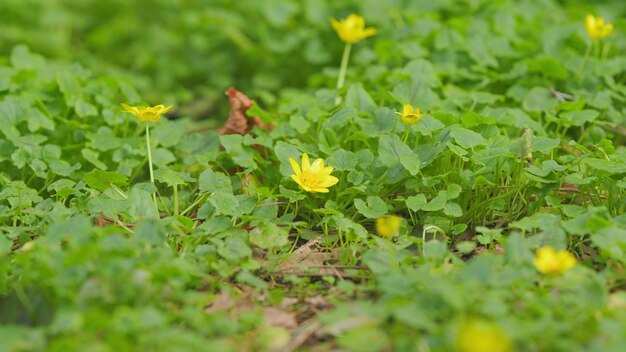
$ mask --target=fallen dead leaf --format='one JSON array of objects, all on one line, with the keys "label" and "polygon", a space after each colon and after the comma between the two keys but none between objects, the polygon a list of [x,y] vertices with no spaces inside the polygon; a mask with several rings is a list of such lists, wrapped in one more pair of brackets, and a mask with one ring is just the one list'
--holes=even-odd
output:
[{"label": "fallen dead leaf", "polygon": [[250,98],[243,93],[232,87],[224,93],[228,96],[230,107],[229,116],[223,128],[219,132],[220,135],[235,134],[245,135],[255,126],[259,126],[261,128],[271,130],[272,126],[267,125],[259,118],[255,116],[247,116],[247,110],[251,109],[254,103]]}]

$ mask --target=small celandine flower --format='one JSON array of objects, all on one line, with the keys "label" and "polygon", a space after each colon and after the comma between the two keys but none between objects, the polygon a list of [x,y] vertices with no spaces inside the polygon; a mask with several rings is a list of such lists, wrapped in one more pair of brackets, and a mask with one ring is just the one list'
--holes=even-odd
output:
[{"label": "small celandine flower", "polygon": [[396,114],[400,115],[403,123],[411,125],[416,124],[426,115],[426,111],[422,113],[418,107],[414,107],[410,104],[403,104],[403,112],[396,112]]},{"label": "small celandine flower", "polygon": [[456,343],[458,352],[509,352],[513,350],[513,346],[511,340],[504,330],[498,326],[490,322],[481,319],[471,318],[462,325],[457,335]]},{"label": "small celandine flower", "polygon": [[136,116],[140,121],[145,122],[158,122],[161,116],[171,110],[172,106],[157,105],[153,107],[134,106],[130,106],[123,103],[121,104],[125,111],[130,113]]},{"label": "small celandine flower", "polygon": [[338,20],[331,18],[331,24],[333,28],[337,33],[340,39],[346,43],[355,44],[366,38],[374,35],[377,33],[377,29],[372,27],[365,28],[365,19],[361,16],[355,14],[351,14],[346,19]]},{"label": "small celandine flower", "polygon": [[561,275],[576,265],[577,261],[573,254],[565,250],[556,251],[552,246],[546,246],[537,250],[536,256],[534,260],[534,265],[537,270],[543,274],[550,275]]},{"label": "small celandine flower", "polygon": [[307,192],[314,192],[327,193],[329,192],[328,188],[338,183],[339,180],[335,177],[330,175],[334,169],[332,166],[324,166],[324,159],[317,159],[311,164],[308,154],[304,153],[301,159],[302,165],[300,166],[296,160],[292,158],[288,158],[294,173],[290,176],[300,187],[302,189]]},{"label": "small celandine flower", "polygon": [[613,25],[609,23],[605,23],[604,17],[595,17],[589,13],[586,18],[585,26],[588,34],[591,39],[595,40],[604,38],[610,35],[613,30]]},{"label": "small celandine flower", "polygon": [[397,235],[401,225],[402,218],[398,216],[392,215],[383,215],[385,216],[378,217],[375,222],[376,227],[376,231],[379,236],[388,238]]}]

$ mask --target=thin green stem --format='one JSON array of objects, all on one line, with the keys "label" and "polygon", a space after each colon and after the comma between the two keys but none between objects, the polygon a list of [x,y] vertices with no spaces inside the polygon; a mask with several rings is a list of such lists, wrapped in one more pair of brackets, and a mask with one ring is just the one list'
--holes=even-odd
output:
[{"label": "thin green stem", "polygon": [[[184,215],[190,211],[201,202],[206,199],[206,195],[202,195],[195,201],[186,209],[179,215]],[[212,193],[209,196],[214,194]]]},{"label": "thin green stem", "polygon": [[604,43],[602,50],[601,60],[606,60],[608,57],[610,49],[610,43]]},{"label": "thin green stem", "polygon": [[591,44],[587,46],[587,48],[585,52],[583,60],[577,71],[576,76],[576,77],[580,77],[580,75],[583,69],[587,62],[592,50],[594,46],[594,43],[593,40]]},{"label": "thin green stem", "polygon": [[128,196],[118,187],[113,184],[114,183],[109,182],[110,187],[117,193],[125,200],[129,199],[128,198]]},{"label": "thin green stem", "polygon": [[411,128],[410,125],[407,125],[406,128],[406,130],[402,140],[403,140],[404,143],[406,143],[408,139],[410,132]]},{"label": "thin green stem", "polygon": [[[152,159],[151,146],[150,139],[149,126],[150,125],[146,124],[146,142],[148,158],[149,169],[150,179],[151,183],[156,187],[154,180],[154,175]],[[159,210],[155,191],[154,193],[153,191],[152,196],[157,214],[158,214]]]},{"label": "thin green stem", "polygon": [[175,215],[179,215],[179,204],[178,189],[177,185],[175,185],[173,186],[174,196],[174,213]]},{"label": "thin green stem", "polygon": [[[338,77],[337,85],[336,87],[338,91],[342,88],[345,82],[345,79],[348,67],[349,59],[351,51],[352,43],[346,43],[343,54],[341,62],[340,69]],[[342,98],[338,95],[335,102],[339,104]]]}]

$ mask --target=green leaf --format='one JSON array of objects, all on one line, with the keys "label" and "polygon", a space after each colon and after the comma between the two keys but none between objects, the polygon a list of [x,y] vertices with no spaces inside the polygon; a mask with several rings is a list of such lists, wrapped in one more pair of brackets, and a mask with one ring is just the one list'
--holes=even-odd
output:
[{"label": "green leaf", "polygon": [[231,193],[221,191],[212,195],[208,200],[215,208],[218,215],[227,215],[234,216],[238,215],[239,202],[235,196]]},{"label": "green leaf", "polygon": [[377,108],[377,105],[371,97],[363,87],[362,83],[357,83],[350,86],[346,96],[345,107],[349,108],[353,108],[361,112],[365,112],[373,114]]},{"label": "green leaf", "polygon": [[228,237],[221,246],[218,247],[218,253],[226,259],[231,260],[236,260],[241,258],[248,257],[252,255],[252,249],[248,245],[242,238],[238,237]]},{"label": "green leaf", "polygon": [[523,101],[523,105],[524,109],[528,111],[541,112],[545,112],[549,111],[556,106],[558,102],[550,92],[549,89],[541,87],[535,87],[529,91]]},{"label": "green leaf", "polygon": [[13,244],[13,242],[4,235],[0,235],[0,257],[2,257],[8,255],[11,251]]},{"label": "green leaf", "polygon": [[111,187],[111,184],[119,186],[123,186],[127,184],[128,180],[128,176],[116,172],[102,171],[104,170],[95,169],[84,175],[83,179],[88,186],[99,191],[103,191]]},{"label": "green leaf", "polygon": [[421,163],[418,155],[414,152],[395,134],[391,134],[387,135],[380,136],[378,151],[380,160],[382,164],[390,168],[394,168],[399,162],[411,175],[415,175],[419,172]]},{"label": "green leaf", "polygon": [[0,200],[6,199],[12,207],[21,208],[29,207],[33,205],[42,201],[43,199],[36,190],[29,188],[24,182],[20,181],[12,181],[4,186],[0,194]]},{"label": "green leaf", "polygon": [[209,168],[204,171],[199,177],[199,187],[200,191],[205,193],[214,192],[224,192],[232,194],[233,190],[231,181],[228,176],[221,172],[216,172]]},{"label": "green leaf", "polygon": [[77,115],[82,118],[86,117],[90,117],[97,116],[98,114],[98,110],[95,106],[88,102],[80,98],[79,98],[75,101],[74,106],[74,108],[76,112],[76,116]]},{"label": "green leaf", "polygon": [[150,192],[140,188],[138,186],[134,186],[128,193],[128,198],[126,202],[128,206],[128,210],[127,211],[132,221],[135,221],[146,218],[153,218],[158,216],[152,197]]},{"label": "green leaf", "polygon": [[626,230],[615,227],[611,227],[609,228],[605,228],[600,230],[591,237],[593,244],[600,248],[603,254],[613,259],[620,261],[626,265]]},{"label": "green leaf", "polygon": [[417,194],[419,195],[412,196],[408,198],[405,202],[408,208],[412,210],[413,211],[419,211],[423,209],[428,203],[428,202],[424,194]]},{"label": "green leaf", "polygon": [[460,146],[464,148],[469,149],[473,148],[479,145],[486,145],[485,139],[479,134],[471,130],[456,126],[453,126],[450,130],[450,135]]},{"label": "green leaf", "polygon": [[118,149],[123,143],[121,139],[116,137],[111,129],[105,126],[98,128],[97,132],[91,133],[86,133],[86,136],[89,140],[88,146],[93,149],[100,151],[105,151]]},{"label": "green leaf", "polygon": [[58,73],[57,72],[56,80],[60,90],[63,93],[67,106],[74,107],[75,103],[82,97],[81,85],[77,78],[74,75],[67,71],[63,71]]},{"label": "green leaf", "polygon": [[375,196],[368,196],[367,199],[367,203],[360,199],[355,199],[354,204],[358,211],[363,215],[368,218],[377,218],[384,215],[388,212],[388,207],[386,203],[379,197]]},{"label": "green leaf", "polygon": [[289,243],[288,238],[289,233],[286,228],[280,227],[273,223],[266,223],[261,226],[254,229],[250,232],[250,243],[260,248],[267,249],[279,247],[282,247]]},{"label": "green leaf", "polygon": [[102,162],[98,159],[99,155],[99,153],[90,149],[86,148],[81,151],[81,153],[85,159],[98,168],[102,170],[107,170],[107,165]]},{"label": "green leaf", "polygon": [[463,212],[461,208],[458,203],[453,202],[449,202],[445,204],[444,210],[444,214],[445,214],[452,217],[459,217],[463,215]]},{"label": "green leaf", "polygon": [[303,116],[299,115],[292,115],[289,120],[289,124],[301,134],[305,134],[311,125],[309,121],[306,120]]},{"label": "green leaf", "polygon": [[139,222],[134,229],[133,237],[136,242],[142,245],[149,244],[157,246],[166,243],[166,230],[161,222],[156,219],[146,219]]},{"label": "green leaf", "polygon": [[457,184],[451,183],[452,184],[448,184],[447,191],[447,200],[450,200],[458,198],[461,194],[462,190],[461,186]]},{"label": "green leaf", "polygon": [[297,147],[291,144],[282,141],[278,141],[274,148],[274,152],[276,156],[280,162],[280,171],[281,175],[285,177],[289,177],[293,172],[290,165],[289,160],[290,157],[295,159],[299,163],[301,162],[301,158],[302,154]]},{"label": "green leaf", "polygon": [[542,137],[533,137],[532,142],[532,151],[545,154],[549,154],[556,148],[560,147],[560,139],[556,138]]},{"label": "green leaf", "polygon": [[574,126],[581,126],[586,123],[594,121],[599,115],[599,111],[586,109],[585,110],[575,111],[563,113],[562,117],[570,122]]},{"label": "green leaf", "polygon": [[154,176],[157,181],[164,183],[171,187],[177,185],[182,185],[186,183],[185,179],[179,173],[172,170],[168,168],[160,168],[155,171]]},{"label": "green leaf", "polygon": [[350,151],[345,150],[340,148],[334,151],[326,160],[326,164],[333,167],[338,170],[353,170],[356,166],[359,161],[355,153]]},{"label": "green leaf", "polygon": [[446,192],[440,192],[436,197],[431,200],[428,204],[423,207],[422,206],[422,210],[427,211],[438,211],[444,209],[444,208],[446,204],[447,196]]},{"label": "green leaf", "polygon": [[626,165],[622,162],[610,161],[605,159],[593,158],[587,158],[583,160],[583,164],[584,163],[595,169],[608,172],[614,174],[622,173],[626,173]]}]

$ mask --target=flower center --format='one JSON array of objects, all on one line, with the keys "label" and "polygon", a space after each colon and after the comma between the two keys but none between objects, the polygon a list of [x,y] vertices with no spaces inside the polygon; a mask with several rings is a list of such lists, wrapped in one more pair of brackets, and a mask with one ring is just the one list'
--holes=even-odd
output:
[{"label": "flower center", "polygon": [[318,175],[312,172],[308,171],[302,173],[301,179],[303,183],[310,187],[316,187],[319,183],[319,179]]}]

